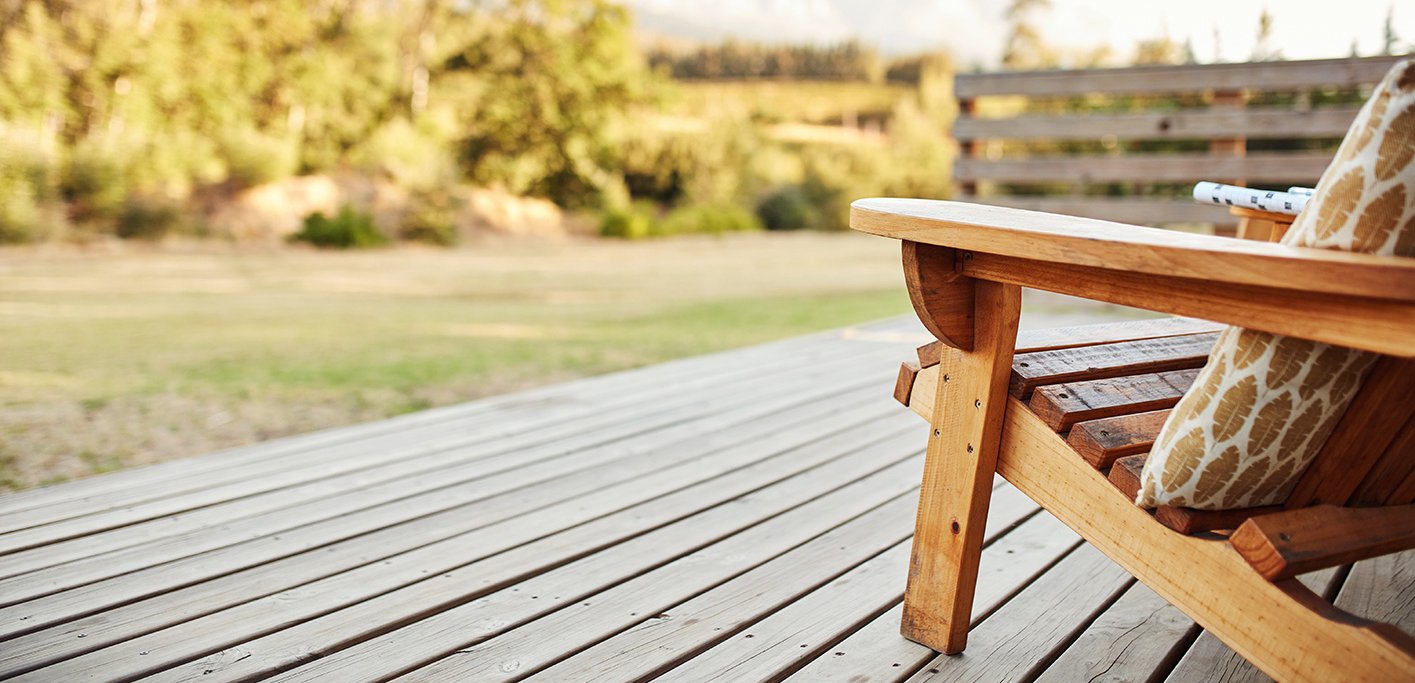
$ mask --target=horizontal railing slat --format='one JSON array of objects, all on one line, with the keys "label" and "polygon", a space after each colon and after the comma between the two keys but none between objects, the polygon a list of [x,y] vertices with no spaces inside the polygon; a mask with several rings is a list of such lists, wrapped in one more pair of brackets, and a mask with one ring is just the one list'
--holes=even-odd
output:
[{"label": "horizontal railing slat", "polygon": [[1334,86],[1345,87],[1377,82],[1400,56],[1382,56],[1380,57],[1246,63],[1132,67],[1124,68],[1005,72],[957,75],[955,83],[955,95],[961,99],[992,95],[1066,96],[1099,92],[1136,94],[1194,92],[1218,90],[1260,89],[1266,91]]},{"label": "horizontal railing slat", "polygon": [[960,140],[989,139],[1042,139],[1065,140],[1114,138],[1119,139],[1204,139],[1218,137],[1245,137],[1255,139],[1322,137],[1342,137],[1360,109],[1356,105],[1313,109],[1307,111],[1274,108],[1262,109],[1214,109],[1178,112],[1156,112],[1108,115],[1023,116],[993,119],[961,117],[955,122],[954,137]]},{"label": "horizontal railing slat", "polygon": [[1313,183],[1332,160],[1332,154],[1302,152],[1298,153],[1261,153],[1242,156],[1226,156],[1203,154],[1177,154],[1114,156],[1031,157],[996,160],[975,158],[961,158],[955,164],[955,179],[962,181],[979,180],[1020,183],[1061,181],[1096,182],[1191,182],[1197,179],[1223,180],[1240,178],[1252,182],[1276,182]]}]

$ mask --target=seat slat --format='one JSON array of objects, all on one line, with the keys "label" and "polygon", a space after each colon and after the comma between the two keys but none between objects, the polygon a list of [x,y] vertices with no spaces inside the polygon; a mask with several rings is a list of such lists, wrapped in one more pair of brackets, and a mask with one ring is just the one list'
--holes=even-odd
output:
[{"label": "seat slat", "polygon": [[1156,339],[1149,339],[1022,354],[1014,356],[1010,392],[1019,399],[1028,399],[1037,387],[1061,383],[1203,367],[1218,333],[1204,333]]},{"label": "seat slat", "polygon": [[1057,384],[1037,388],[1028,406],[1051,427],[1060,433],[1069,429],[1077,422],[1168,408],[1176,404],[1198,376],[1198,369],[1190,369]]},{"label": "seat slat", "polygon": [[[1021,354],[1099,344],[1161,338],[1208,332],[1218,332],[1225,328],[1223,324],[1194,318],[1176,317],[1156,318],[1056,328],[1025,330],[1019,332],[1015,350],[1015,354]],[[941,342],[935,341],[919,347],[917,351],[920,369],[939,364],[944,346]]]},{"label": "seat slat", "polygon": [[1150,449],[1159,431],[1170,414],[1170,410],[1166,409],[1080,422],[1072,426],[1067,442],[1089,463],[1098,469],[1110,467],[1121,457],[1145,453]]}]

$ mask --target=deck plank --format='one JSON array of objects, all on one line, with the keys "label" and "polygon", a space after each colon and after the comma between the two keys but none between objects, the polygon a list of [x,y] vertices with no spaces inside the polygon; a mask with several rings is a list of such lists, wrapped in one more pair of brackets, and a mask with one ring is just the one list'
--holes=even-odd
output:
[{"label": "deck plank", "polygon": [[[915,510],[913,496],[923,459],[916,456],[823,496],[701,550],[633,578],[520,627],[476,635],[451,625],[465,623],[483,608],[485,603],[446,611],[410,626],[402,638],[371,641],[301,668],[275,680],[323,680],[328,677],[378,675],[408,672],[410,680],[501,680],[519,676],[559,660],[563,654],[586,647],[702,591],[745,572],[787,551],[798,553],[798,561],[827,562],[839,549],[878,535],[878,528],[906,523]],[[544,580],[543,585],[574,585],[577,580],[574,571]],[[501,599],[513,604],[525,602],[503,592]]]},{"label": "deck plank", "polygon": [[1135,581],[1130,575],[1090,545],[1083,545],[970,631],[969,648],[959,656],[937,655],[908,681],[948,681],[1017,680],[1026,678],[1042,669],[1088,625],[1096,613],[1104,609]]},{"label": "deck plank", "polygon": [[[369,531],[385,525],[388,514],[414,517],[444,509],[450,501],[461,504],[574,471],[652,451],[683,441],[697,441],[691,451],[699,453],[772,432],[803,420],[811,420],[824,405],[850,397],[866,398],[869,384],[851,386],[824,383],[809,375],[773,391],[760,391],[761,402],[742,405],[734,392],[708,404],[714,410],[704,411],[703,404],[691,404],[657,427],[582,434],[536,448],[514,450],[422,472],[407,462],[393,464],[394,470],[360,488],[337,493],[350,480],[337,477],[309,488],[273,492],[269,500],[242,499],[201,511],[202,520],[188,524],[185,516],[160,520],[144,528],[126,528],[105,535],[155,539],[67,563],[30,576],[0,579],[2,605],[246,541],[251,541],[326,520],[346,528],[367,517]],[[102,546],[101,538],[87,537],[59,547],[58,553],[65,558],[68,547],[92,539]],[[283,549],[294,548],[292,534],[285,534],[278,545]],[[316,534],[309,543],[317,545],[334,539]],[[672,452],[657,463],[672,464],[678,456]],[[337,492],[300,503],[301,497]],[[32,564],[43,564],[45,555],[37,552]],[[414,471],[399,478],[396,472],[410,468]],[[259,556],[247,545],[248,560]],[[751,391],[758,388],[746,383],[738,388]],[[713,435],[704,441],[697,438],[705,432]],[[462,459],[453,451],[447,457]]]},{"label": "deck plank", "polygon": [[[700,450],[681,450],[681,463],[656,469],[654,459],[636,458],[619,463],[620,477],[568,476],[343,541],[178,590],[173,590],[90,617],[55,626],[15,640],[15,657],[43,657],[49,661],[126,641],[156,628],[171,626],[228,608],[218,619],[237,631],[212,630],[222,638],[232,638],[271,619],[288,619],[300,609],[314,615],[427,578],[428,573],[436,574],[676,490],[780,452],[810,445],[827,450],[861,445],[902,427],[902,418],[891,424],[869,425],[886,412],[859,414],[825,432],[815,420],[715,452],[707,459]],[[84,606],[41,599],[20,606],[49,607],[35,612],[36,618],[49,619],[60,606],[74,611]],[[65,636],[77,626],[89,634],[81,643]],[[99,589],[86,599],[111,599],[110,594]],[[840,444],[820,444],[834,435]],[[166,575],[166,568],[155,568],[158,577]],[[60,594],[72,599],[75,590]]]},{"label": "deck plank", "polygon": [[[774,656],[784,656],[789,664],[815,653],[808,643],[792,652],[776,634],[789,633],[798,641],[804,629],[834,626],[848,629],[857,622],[868,621],[898,598],[897,580],[907,569],[908,540],[913,529],[909,519],[893,530],[901,543],[855,567],[842,567],[842,574],[805,595],[784,593],[783,587],[796,582],[797,576],[810,567],[759,568],[753,577],[745,576],[664,611],[671,618],[649,620],[600,643],[540,673],[537,678],[548,681],[626,680],[661,674],[664,680],[680,680],[685,674],[682,667],[663,673],[696,656],[689,669],[746,680],[758,680],[770,677],[764,670],[745,671],[725,662],[711,663],[712,658],[722,659],[729,650],[722,641],[731,638],[733,644],[745,644],[753,653],[771,649]],[[1014,489],[999,493],[988,523],[1005,530],[1038,508]],[[745,656],[756,667],[767,667],[767,658]]]},{"label": "deck plank", "polygon": [[1090,625],[1074,643],[1037,678],[1037,682],[1062,683],[1077,681],[1122,683],[1147,680],[1157,671],[1170,670],[1198,635],[1199,630],[1192,620],[1144,585],[1137,583]]},{"label": "deck plank", "polygon": [[[892,607],[843,639],[831,644],[824,654],[791,675],[788,680],[803,683],[822,681],[865,683],[900,680],[938,655],[926,647],[904,639],[899,634],[902,615],[903,586],[896,583]],[[1081,543],[1079,536],[1049,514],[1040,513],[984,548],[973,612],[974,625],[994,611]]]},{"label": "deck plank", "polygon": [[[152,681],[479,680],[612,681],[637,679],[847,681],[1018,679],[1200,680],[1212,676],[1248,681],[1256,672],[1154,595],[999,478],[974,608],[973,644],[962,657],[942,657],[899,636],[900,605],[926,431],[889,397],[888,379],[922,339],[917,322],[902,318],[619,373],[0,497],[0,676],[29,681],[147,678]],[[1338,605],[1411,627],[1414,553],[1359,563],[1340,586]],[[1208,331],[1212,324],[1188,321],[1170,331]],[[1168,346],[1194,343],[1172,335]]]}]

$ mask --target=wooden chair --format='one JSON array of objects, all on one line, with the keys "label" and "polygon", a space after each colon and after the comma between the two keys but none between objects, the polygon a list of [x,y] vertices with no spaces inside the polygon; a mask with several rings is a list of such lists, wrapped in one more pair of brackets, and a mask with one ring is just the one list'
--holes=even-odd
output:
[{"label": "wooden chair", "polygon": [[[905,277],[915,311],[939,343],[920,348],[920,362],[905,364],[895,396],[930,420],[931,428],[902,625],[904,636],[939,651],[957,654],[965,646],[994,471],[1262,670],[1280,680],[1410,680],[1415,678],[1415,640],[1395,627],[1363,620],[1334,608],[1293,576],[1415,546],[1415,261],[1176,232],[992,206],[926,200],[872,199],[854,203],[850,222],[855,230],[902,240]],[[1207,320],[1378,352],[1384,356],[1285,505],[1221,513],[1164,507],[1153,513],[1133,505],[1136,472],[1165,415],[1204,363],[1220,326]],[[1021,286],[1196,318],[1174,318],[1017,335]]]}]

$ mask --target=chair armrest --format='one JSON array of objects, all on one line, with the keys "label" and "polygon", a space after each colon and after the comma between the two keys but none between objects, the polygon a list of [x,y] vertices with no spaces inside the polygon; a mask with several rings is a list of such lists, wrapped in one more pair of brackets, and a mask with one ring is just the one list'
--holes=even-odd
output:
[{"label": "chair armrest", "polygon": [[[908,199],[864,199],[852,204],[851,227],[859,231],[953,250],[953,271],[962,275],[1231,324],[1399,356],[1415,356],[1415,259],[1323,250],[1194,234],[1023,210],[955,202]],[[935,260],[945,251],[933,249]]]}]

